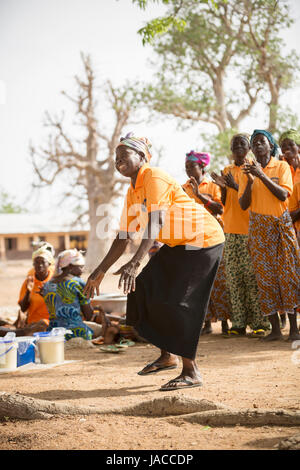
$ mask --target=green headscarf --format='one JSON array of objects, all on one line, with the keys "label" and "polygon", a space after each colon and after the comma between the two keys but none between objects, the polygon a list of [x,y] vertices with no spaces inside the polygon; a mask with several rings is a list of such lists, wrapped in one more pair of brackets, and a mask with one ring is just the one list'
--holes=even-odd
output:
[{"label": "green headscarf", "polygon": [[289,129],[289,130],[285,132],[280,136],[279,141],[279,143],[280,147],[282,143],[285,139],[289,139],[293,141],[298,145],[300,146],[300,132],[294,129]]},{"label": "green headscarf", "polygon": [[252,145],[253,140],[256,135],[261,134],[265,136],[269,141],[273,148],[270,155],[276,157],[278,153],[278,145],[275,140],[272,134],[269,132],[265,130],[263,130],[255,129],[253,133],[250,140],[250,144]]}]

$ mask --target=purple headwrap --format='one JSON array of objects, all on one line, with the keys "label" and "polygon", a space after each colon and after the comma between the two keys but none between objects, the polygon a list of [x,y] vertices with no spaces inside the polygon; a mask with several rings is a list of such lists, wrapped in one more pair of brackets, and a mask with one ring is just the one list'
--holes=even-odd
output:
[{"label": "purple headwrap", "polygon": [[203,167],[207,166],[209,164],[211,157],[209,153],[197,152],[196,152],[193,150],[190,151],[190,152],[186,154],[186,162],[189,161],[195,162],[202,166]]}]

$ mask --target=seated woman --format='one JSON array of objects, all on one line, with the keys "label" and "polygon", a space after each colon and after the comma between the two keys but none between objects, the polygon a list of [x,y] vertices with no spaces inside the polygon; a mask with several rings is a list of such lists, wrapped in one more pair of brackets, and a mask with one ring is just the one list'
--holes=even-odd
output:
[{"label": "seated woman", "polygon": [[33,269],[29,271],[28,275],[21,288],[18,302],[21,309],[19,316],[14,326],[17,328],[22,328],[31,325],[37,331],[43,331],[49,326],[49,314],[45,303],[39,294],[39,292],[43,285],[50,280],[53,275],[54,269],[54,258],[51,251],[45,246],[41,246],[40,248],[33,252],[32,258],[33,260]]},{"label": "seated woman", "polygon": [[28,273],[27,277],[20,290],[19,301],[20,310],[16,321],[12,326],[4,322],[0,323],[0,336],[5,336],[6,333],[13,330],[17,336],[27,336],[39,331],[45,331],[49,324],[49,314],[45,303],[43,299],[39,294],[40,290],[47,281],[52,277],[54,270],[54,259],[51,251],[46,246],[42,246],[33,253],[32,257],[33,261],[33,267]]},{"label": "seated woman", "polygon": [[92,340],[92,343],[96,345],[103,345],[99,348],[105,352],[118,353],[128,346],[133,346],[136,341],[144,341],[138,335],[134,328],[131,326],[126,325],[126,314],[123,315],[116,312],[106,313],[100,305],[99,308],[99,315],[101,318],[102,329],[101,334],[98,338]]},{"label": "seated woman", "polygon": [[87,321],[92,319],[94,313],[89,301],[83,293],[85,283],[80,277],[82,274],[85,262],[82,253],[76,249],[62,251],[58,256],[54,277],[43,286],[41,293],[48,309],[50,321],[48,331],[56,327],[63,327],[72,331],[72,334],[66,334],[66,340],[76,337],[81,337],[87,340],[91,340],[93,336],[93,330],[83,322],[82,314]]}]

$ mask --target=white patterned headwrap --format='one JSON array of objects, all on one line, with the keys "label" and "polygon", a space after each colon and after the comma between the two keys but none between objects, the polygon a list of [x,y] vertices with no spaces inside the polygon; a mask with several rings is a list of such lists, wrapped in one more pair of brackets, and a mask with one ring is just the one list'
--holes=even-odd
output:
[{"label": "white patterned headwrap", "polygon": [[55,274],[58,275],[62,274],[62,268],[64,268],[70,265],[79,265],[83,266],[85,263],[84,256],[83,258],[82,252],[75,248],[73,249],[65,250],[58,255],[56,266]]}]

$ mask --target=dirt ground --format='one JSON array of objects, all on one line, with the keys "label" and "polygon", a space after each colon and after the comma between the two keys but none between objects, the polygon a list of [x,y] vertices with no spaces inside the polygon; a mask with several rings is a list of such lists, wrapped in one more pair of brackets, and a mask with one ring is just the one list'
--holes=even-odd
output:
[{"label": "dirt ground", "polygon": [[[198,349],[197,361],[203,376],[204,387],[174,392],[160,392],[159,387],[177,374],[174,370],[142,377],[136,374],[145,364],[155,359],[158,349],[148,344],[138,344],[119,354],[104,354],[98,349],[66,349],[65,359],[78,361],[41,371],[18,371],[0,375],[0,390],[30,397],[63,403],[101,407],[105,410],[120,406],[132,405],[166,395],[188,396],[194,398],[203,398],[229,406],[238,410],[259,408],[270,409],[300,410],[299,395],[299,364],[295,363],[291,343],[286,341],[265,343],[258,339],[241,338],[223,339],[219,324],[213,324],[213,335],[201,337]],[[160,418],[105,414],[99,415],[56,417],[49,420],[26,421],[0,420],[0,450],[101,450],[145,450],[149,449],[160,450],[238,450],[274,450],[281,440],[300,432],[300,428],[271,426],[255,427],[217,427],[186,423],[177,425]],[[16,302],[21,284],[30,266],[30,261],[0,263],[0,316],[15,317],[17,310]],[[117,292],[117,278],[109,273],[103,284],[103,292]],[[282,332],[287,339],[287,328]]]}]

